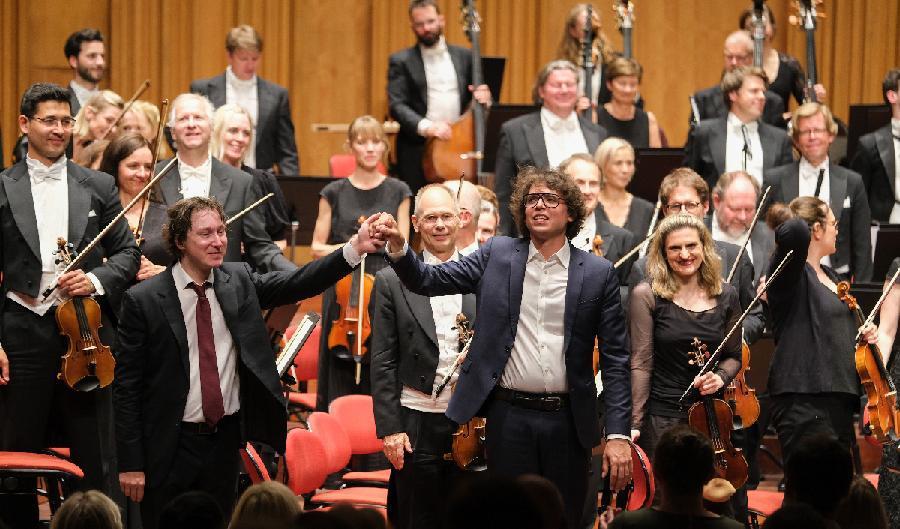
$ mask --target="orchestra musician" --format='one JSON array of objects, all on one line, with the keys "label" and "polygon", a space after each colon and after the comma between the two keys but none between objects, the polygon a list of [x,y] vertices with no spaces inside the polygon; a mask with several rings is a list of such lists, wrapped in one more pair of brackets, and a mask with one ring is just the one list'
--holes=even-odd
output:
[{"label": "orchestra musician", "polygon": [[646,236],[653,221],[653,217],[656,212],[653,204],[642,198],[633,195],[627,189],[635,173],[635,150],[627,141],[620,138],[606,138],[593,155],[600,172],[601,178],[596,212],[599,218],[631,232],[637,241]]},{"label": "orchestra musician", "polygon": [[400,124],[400,131],[396,139],[396,166],[392,172],[400,176],[414,193],[426,183],[422,163],[425,142],[429,138],[450,139],[451,126],[468,109],[473,99],[484,105],[490,105],[491,95],[487,85],[472,87],[472,55],[469,49],[447,44],[444,35],[445,19],[436,0],[410,0],[408,10],[410,26],[416,38],[415,46],[393,53],[389,58],[387,91],[390,113]]},{"label": "orchestra musician", "polygon": [[495,190],[500,205],[501,233],[515,237],[514,213],[509,210],[511,193],[517,179],[518,168],[528,166],[543,168],[558,167],[561,162],[576,152],[592,153],[608,135],[605,129],[592,123],[576,113],[578,69],[570,61],[556,60],[545,65],[538,73],[532,93],[534,103],[541,106],[541,110],[506,121],[501,127],[499,144],[496,154],[495,179]]},{"label": "orchestra musician", "polygon": [[499,225],[499,204],[495,193],[490,189],[484,186],[476,185],[481,197],[481,212],[478,222],[478,233],[477,237],[479,245],[484,243],[490,238],[497,234],[497,230]]},{"label": "orchestra musician", "polygon": [[[878,346],[884,356],[883,361],[893,381],[900,380],[900,364],[897,360],[897,356],[900,351],[900,340],[897,340],[897,330],[900,323],[900,283],[896,283],[890,287],[890,291],[882,304],[879,315],[880,321],[878,332]],[[896,443],[888,443],[883,446],[881,465],[878,472],[879,478],[878,489],[891,523],[895,524],[900,522],[900,454],[896,449]],[[900,257],[896,257],[892,262],[886,277],[885,288],[889,287],[887,283],[900,267]]]},{"label": "orchestra musician", "polygon": [[661,131],[655,115],[651,112],[645,111],[635,103],[643,74],[643,69],[635,60],[617,56],[605,68],[605,82],[611,95],[610,100],[597,108],[597,122],[606,129],[610,137],[617,137],[626,140],[635,148],[662,147]]},{"label": "orchestra musician", "polygon": [[889,105],[891,110],[891,122],[882,127],[861,137],[855,155],[850,167],[861,175],[867,194],[873,220],[895,224],[900,223],[900,68],[893,68],[887,72],[882,84],[882,92],[885,103]]},{"label": "orchestra musician", "polygon": [[727,103],[727,114],[701,122],[691,129],[685,149],[684,165],[692,169],[702,176],[710,188],[714,186],[720,175],[726,172],[742,170],[750,174],[762,185],[764,173],[773,168],[793,161],[792,145],[784,131],[768,124],[762,118],[766,103],[764,95],[768,81],[764,70],[754,67],[739,67],[728,72],[723,76],[721,84],[722,103]]},{"label": "orchestra musician", "polygon": [[750,260],[754,270],[754,282],[768,270],[769,259],[774,248],[774,232],[763,222],[757,222],[751,234],[750,230],[761,194],[761,190],[756,180],[744,171],[736,171],[722,174],[712,191],[712,198],[715,208],[712,215],[710,225],[713,239],[740,246],[747,244],[745,253]]},{"label": "orchestra musician", "polygon": [[576,110],[580,112],[589,108],[596,108],[610,101],[611,95],[608,85],[604,81],[603,75],[606,67],[616,56],[608,38],[602,30],[600,14],[596,6],[592,6],[591,12],[592,16],[591,23],[594,39],[591,46],[592,54],[593,71],[591,81],[591,94],[585,95],[584,60],[584,30],[586,25],[587,9],[588,3],[579,3],[572,7],[566,17],[561,39],[556,52],[556,59],[568,61],[577,66],[578,70],[578,92],[579,96]]},{"label": "orchestra musician", "polygon": [[447,180],[443,183],[457,199],[457,206],[459,210],[460,225],[456,232],[456,246],[463,257],[477,250],[479,243],[476,236],[482,208],[482,202],[481,195],[476,185],[464,180]]},{"label": "orchestra musician", "polygon": [[245,263],[225,263],[227,236],[224,210],[215,198],[194,197],[180,201],[170,208],[164,236],[177,263],[156,276],[129,289],[124,295],[116,344],[117,360],[114,390],[120,486],[127,497],[141,504],[142,528],[156,529],[162,507],[185,491],[203,491],[211,494],[227,517],[236,499],[240,459],[238,448],[249,440],[263,442],[284,452],[287,421],[285,399],[260,309],[293,303],[316,294],[350,272],[365,253],[377,250],[384,243],[369,238],[368,222],[364,222],[357,235],[332,254],[298,269],[257,274]]},{"label": "orchestra musician", "polygon": [[[179,200],[196,196],[214,197],[222,203],[228,218],[240,212],[260,198],[258,188],[250,175],[226,164],[211,156],[209,148],[214,111],[212,103],[204,97],[196,94],[186,93],[178,96],[173,100],[168,122],[177,150],[177,165],[158,182],[160,201],[169,207]],[[263,213],[257,208],[248,212],[231,224],[228,229],[233,236],[229,238],[225,258],[227,262],[247,261],[258,271],[292,270],[297,267],[285,257],[266,232]],[[171,261],[171,257],[155,264],[168,265]],[[165,162],[160,162],[156,168],[158,172]],[[242,249],[247,258],[242,258]]]},{"label": "orchestra musician", "polygon": [[[470,327],[475,320],[475,296],[455,294],[428,298],[405,289],[392,268],[385,268],[377,274],[374,288],[371,375],[375,418],[378,436],[384,440],[384,452],[393,466],[391,479],[397,493],[397,503],[388,503],[388,517],[398,529],[440,527],[446,501],[461,472],[452,461],[445,460],[443,455],[450,453],[452,436],[458,426],[444,415],[458,374],[453,374],[450,382],[437,398],[432,398],[444,378],[448,376],[460,351],[458,315],[464,314]],[[459,260],[463,253],[457,249],[456,238],[462,223],[453,193],[438,183],[420,188],[415,201],[416,211],[412,218],[412,226],[422,239],[423,250],[419,256],[427,265]]]},{"label": "orchestra musician", "polygon": [[[727,117],[729,110],[729,103],[727,98],[723,99],[724,93],[721,83],[712,87],[695,92],[692,96],[697,108],[691,108],[691,122],[696,124],[704,120]],[[753,66],[753,42],[749,34],[743,30],[738,30],[728,35],[724,41],[723,58],[724,63],[722,77],[737,68]],[[783,116],[787,103],[765,86],[764,91],[764,107],[760,108],[758,119],[767,124],[782,128],[786,126]]]},{"label": "orchestra musician", "polygon": [[[102,302],[107,294],[121,290],[132,280],[139,265],[139,252],[124,220],[116,223],[100,242],[102,250],[89,253],[80,268],[57,277],[56,257],[57,239],[61,237],[72,243],[77,251],[84,249],[121,210],[113,177],[71,163],[64,154],[74,126],[69,106],[69,93],[62,87],[48,83],[33,83],[22,96],[18,126],[28,140],[28,157],[0,174],[0,235],[2,242],[3,302],[0,336],[0,451],[37,451],[52,446],[70,446],[72,460],[85,472],[79,488],[107,490],[104,464],[113,454],[101,452],[101,431],[108,421],[110,390],[76,392],[57,379],[61,356],[68,347],[55,319],[55,309],[62,296],[97,296]],[[36,527],[39,507],[33,493],[35,480],[22,480],[22,495],[0,495],[0,519],[10,527]],[[104,322],[99,331],[103,343],[111,343],[114,329],[108,318],[114,308],[103,302]],[[58,287],[47,299],[42,294],[56,280]],[[51,434],[62,434],[62,440]]]},{"label": "orchestra musician", "polygon": [[146,140],[152,144],[156,138],[157,131],[160,119],[160,112],[157,106],[147,101],[141,100],[135,100],[130,108],[122,118],[118,127],[120,133],[135,132],[143,136]]},{"label": "orchestra musician", "polygon": [[458,382],[447,409],[447,416],[458,424],[465,424],[477,413],[486,413],[486,450],[489,460],[488,472],[509,476],[533,473],[546,477],[558,487],[564,500],[567,527],[579,528],[587,494],[591,448],[601,442],[596,389],[591,363],[595,340],[599,338],[602,381],[604,386],[606,443],[603,466],[614,490],[620,490],[630,479],[632,461],[628,441],[631,403],[628,340],[616,274],[608,261],[573,247],[566,238],[575,236],[585,216],[582,195],[569,177],[553,169],[526,168],[518,175],[511,201],[523,238],[495,237],[460,261],[431,266],[420,261],[406,243],[394,220],[385,214],[376,224],[376,231],[387,239],[393,268],[409,290],[423,295],[476,294],[479,309],[472,346],[460,369]]},{"label": "orchestra musician", "polygon": [[67,88],[69,95],[72,116],[76,116],[89,99],[99,91],[99,84],[103,79],[105,72],[105,50],[104,37],[98,29],[85,28],[72,33],[67,39],[64,46],[64,53],[68,64],[73,72],[73,77]]},{"label": "orchestra musician", "polygon": [[867,195],[861,176],[832,162],[829,156],[829,148],[836,137],[838,126],[827,106],[819,103],[806,103],[795,110],[791,119],[791,132],[793,141],[801,156],[800,160],[765,170],[765,185],[772,185],[772,201],[787,203],[799,196],[815,196],[828,203],[838,222],[837,249],[834,253],[824,254],[825,264],[844,277],[853,277],[855,281],[869,281],[872,276],[872,257],[870,228],[871,218]]},{"label": "orchestra musician", "polygon": [[79,158],[81,150],[94,141],[104,139],[113,132],[113,127],[124,107],[124,102],[120,96],[111,90],[102,90],[91,96],[84,104],[81,109],[75,117],[76,122],[72,134],[73,158]]},{"label": "orchestra musician", "polygon": [[257,31],[249,25],[241,25],[230,30],[226,36],[225,45],[229,64],[224,73],[211,78],[192,81],[189,92],[205,96],[217,107],[230,103],[236,104],[247,110],[256,129],[255,140],[248,149],[244,162],[249,167],[270,171],[277,166],[278,175],[298,175],[300,170],[288,91],[279,85],[258,77],[257,72],[263,49],[263,40]]},{"label": "orchestra musician", "polygon": [[[357,231],[360,219],[377,212],[387,212],[397,217],[402,232],[408,235],[411,191],[404,181],[379,173],[378,164],[383,161],[388,147],[387,137],[380,122],[370,115],[355,118],[348,129],[347,147],[355,157],[355,169],[349,177],[337,179],[325,186],[320,193],[318,212],[312,238],[311,251],[314,258],[324,257],[343,244]],[[356,385],[354,359],[342,350],[340,357],[329,349],[328,339],[333,322],[340,314],[335,288],[328,288],[322,296],[322,325],[317,386],[317,409],[326,412],[332,400],[343,395],[357,393],[370,394],[369,369],[362,369],[360,385]],[[374,274],[387,264],[381,257],[365,260],[366,274]]]}]

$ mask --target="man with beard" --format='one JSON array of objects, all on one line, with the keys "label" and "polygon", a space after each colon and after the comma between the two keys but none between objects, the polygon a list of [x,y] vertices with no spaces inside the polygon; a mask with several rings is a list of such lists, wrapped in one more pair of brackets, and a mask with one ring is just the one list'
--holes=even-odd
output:
[{"label": "man with beard", "polygon": [[715,210],[711,220],[711,231],[714,240],[730,243],[740,246],[749,238],[745,252],[753,265],[755,281],[768,269],[769,258],[774,248],[774,232],[763,222],[757,222],[751,234],[749,231],[757,206],[760,195],[760,185],[749,175],[741,170],[722,175],[711,193]]},{"label": "man with beard", "polygon": [[445,20],[435,0],[411,0],[408,11],[411,27],[417,39],[417,45],[392,54],[389,59],[388,92],[390,113],[399,122],[401,127],[396,141],[397,159],[394,173],[406,182],[414,194],[425,184],[422,162],[422,155],[427,138],[450,139],[451,125],[467,110],[473,98],[485,105],[490,103],[491,96],[487,85],[471,87],[472,55],[468,49],[446,44],[443,34]]},{"label": "man with beard", "polygon": [[98,92],[98,86],[105,73],[105,48],[103,36],[99,30],[90,28],[84,28],[70,35],[66,41],[64,48],[66,59],[73,72],[73,78],[68,87],[72,116],[76,116],[80,109],[94,93]]}]

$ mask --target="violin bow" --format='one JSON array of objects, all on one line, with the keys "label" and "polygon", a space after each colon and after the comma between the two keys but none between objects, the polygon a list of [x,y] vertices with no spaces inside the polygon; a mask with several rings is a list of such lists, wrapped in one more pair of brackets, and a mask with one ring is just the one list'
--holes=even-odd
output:
[{"label": "violin bow", "polygon": [[734,276],[738,267],[741,258],[746,251],[746,247],[749,242],[756,224],[758,220],[772,186],[767,186],[764,192],[747,233],[747,238],[741,246],[736,258],[732,265],[726,280],[726,282],[730,283]]},{"label": "violin bow", "polygon": [[226,220],[225,224],[227,226],[258,206],[274,196],[274,193],[271,192],[264,196],[230,218]]},{"label": "violin bow", "polygon": [[150,79],[145,79],[139,86],[138,88],[131,98],[125,105],[122,111],[112,125],[107,129],[106,134],[108,135],[120,122],[126,113],[130,110],[134,103],[150,86]]},{"label": "violin bow", "polygon": [[[160,117],[157,128],[156,135],[151,147],[153,157],[151,167],[151,171],[155,169],[159,156],[159,144],[163,131],[165,119],[165,115],[167,111],[169,103],[169,99],[165,98],[161,100],[160,109]],[[135,230],[135,238],[140,246],[141,236],[146,213],[146,204],[147,200],[141,201],[141,206],[138,224]]]},{"label": "violin bow", "polygon": [[[872,323],[877,313],[878,313],[883,302],[900,275],[900,268],[894,274],[878,300],[876,304],[862,325],[864,327]],[[858,343],[862,334],[859,329],[854,340]]]},{"label": "violin bow", "polygon": [[623,264],[636,253],[644,246],[656,235],[651,229],[651,233],[640,243],[630,250],[614,263],[614,268],[618,269],[617,268]]},{"label": "violin bow", "polygon": [[432,399],[435,400],[439,397],[464,359],[467,355],[471,344],[474,338],[474,333],[466,342],[463,348],[455,359],[448,374],[444,376],[441,382],[435,390]]},{"label": "violin bow", "polygon": [[[153,185],[170,171],[176,164],[178,158],[173,158],[157,175],[152,178],[142,190],[138,192],[135,196],[98,234],[65,268],[60,274],[60,276],[73,270],[79,266],[84,259],[99,243],[119,220],[121,220],[125,215],[150,189]],[[42,303],[48,298],[58,286],[58,276],[52,283],[43,293]]]},{"label": "violin bow", "polygon": [[[731,337],[741,326],[744,320],[763,294],[777,277],[781,272],[783,268],[793,255],[793,250],[789,250],[785,256],[764,284],[762,290],[758,292],[739,318],[725,336],[722,341],[716,349],[710,356],[708,360],[701,368],[696,376],[701,376],[707,371],[713,371],[718,365],[718,357],[725,345]],[[683,406],[683,402],[687,395],[693,387],[692,382],[679,399],[679,404]]]}]

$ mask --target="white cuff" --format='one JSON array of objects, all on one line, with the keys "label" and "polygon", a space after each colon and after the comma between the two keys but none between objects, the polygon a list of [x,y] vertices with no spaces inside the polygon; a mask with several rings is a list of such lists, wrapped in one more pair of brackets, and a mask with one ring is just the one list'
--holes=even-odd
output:
[{"label": "white cuff", "polygon": [[105,295],[105,291],[102,285],[97,277],[93,273],[89,272],[84,275],[90,280],[93,285],[95,289],[95,294],[100,296]]},{"label": "white cuff", "polygon": [[621,439],[625,440],[630,441],[630,437],[626,435],[620,434],[610,434],[606,436],[607,441],[608,440],[615,439]]},{"label": "white cuff", "polygon": [[418,122],[417,127],[417,132],[419,135],[424,137],[426,135],[426,131],[434,125],[434,121],[424,118]]},{"label": "white cuff", "polygon": [[408,242],[404,242],[402,249],[396,252],[392,252],[390,246],[390,242],[387,242],[385,248],[386,253],[391,260],[395,262],[401,259],[406,253],[409,247]]},{"label": "white cuff", "polygon": [[344,258],[349,265],[353,268],[359,265],[362,260],[362,257],[356,250],[350,242],[347,242],[342,249],[342,253]]}]

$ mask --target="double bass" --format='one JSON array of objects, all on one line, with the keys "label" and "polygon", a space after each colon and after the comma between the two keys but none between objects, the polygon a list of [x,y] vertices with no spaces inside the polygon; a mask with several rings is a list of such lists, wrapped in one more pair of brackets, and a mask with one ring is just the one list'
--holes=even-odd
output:
[{"label": "double bass", "polygon": [[798,15],[789,17],[789,22],[803,27],[806,37],[806,54],[807,68],[806,91],[806,102],[818,102],[814,87],[818,83],[817,74],[815,39],[816,19],[825,16],[817,10],[823,0],[795,0],[795,6],[798,11]]},{"label": "double bass", "polygon": [[632,1],[628,0],[619,0],[613,5],[613,10],[616,16],[618,28],[622,35],[623,41],[623,58],[630,59],[633,57],[632,46],[632,36],[634,16],[634,5]]},{"label": "double bass", "polygon": [[[592,85],[594,69],[593,54],[593,47],[595,35],[593,24],[593,8],[591,4],[587,4],[585,22],[583,30],[582,49],[582,64],[584,79],[584,93],[589,100],[593,100],[593,89]],[[583,118],[589,121],[595,122],[593,114],[593,104],[583,111]]]},{"label": "double bass", "polygon": [[[431,138],[427,141],[423,157],[423,168],[426,180],[431,183],[438,183],[463,177],[474,183],[485,184],[482,174],[482,162],[485,140],[485,124],[486,110],[484,106],[473,98],[471,108],[463,114],[460,119],[451,125],[451,139]],[[462,16],[466,32],[471,44],[472,66],[472,85],[476,87],[484,85],[480,47],[480,16],[475,9],[474,0],[462,0]]]}]

